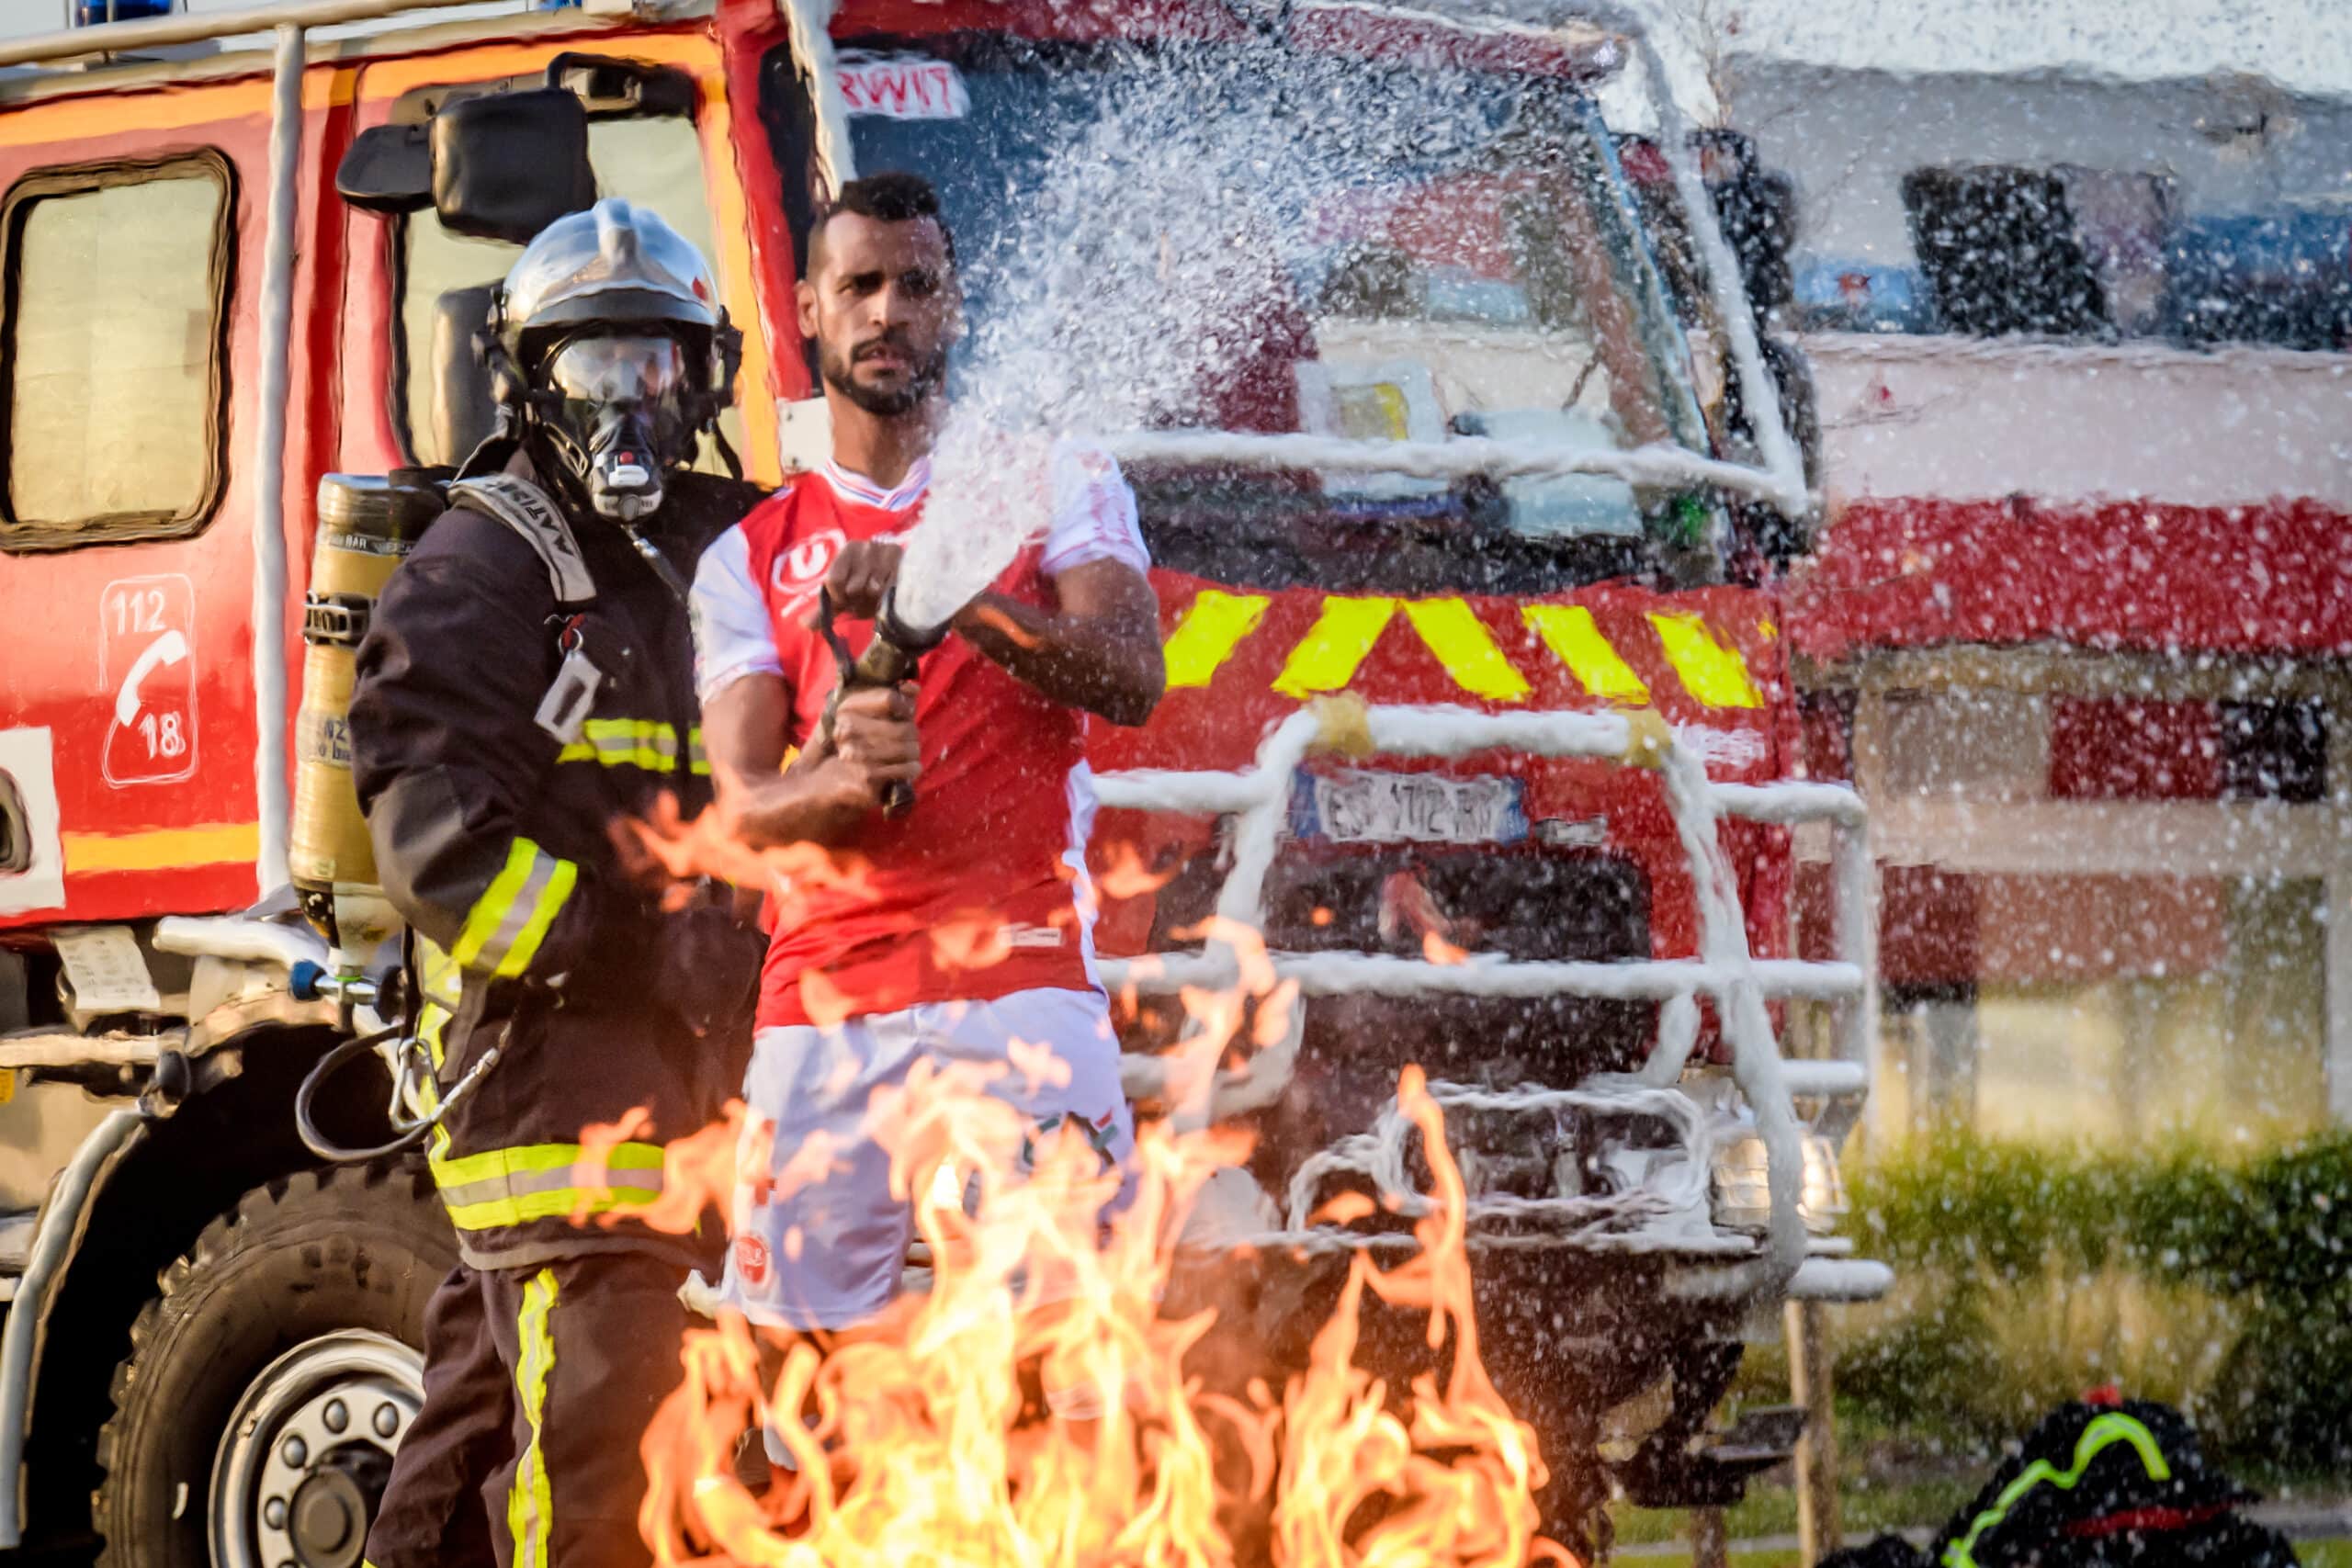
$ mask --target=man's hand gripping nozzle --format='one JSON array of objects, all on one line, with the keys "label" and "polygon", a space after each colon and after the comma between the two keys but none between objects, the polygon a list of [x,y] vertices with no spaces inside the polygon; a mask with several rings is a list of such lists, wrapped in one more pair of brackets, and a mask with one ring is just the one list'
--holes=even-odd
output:
[{"label": "man's hand gripping nozzle", "polygon": [[[864,655],[854,657],[834,625],[835,608],[830,592],[820,592],[815,626],[836,659],[838,678],[826,707],[813,745],[820,751],[831,749],[836,715],[844,695],[855,689],[893,687],[917,679],[921,659],[945,639],[947,624],[922,629],[909,626],[896,613],[895,586],[886,593],[875,622],[874,636]],[[914,794],[911,783],[894,779],[882,785],[881,807],[885,818],[900,818],[912,808]]]}]

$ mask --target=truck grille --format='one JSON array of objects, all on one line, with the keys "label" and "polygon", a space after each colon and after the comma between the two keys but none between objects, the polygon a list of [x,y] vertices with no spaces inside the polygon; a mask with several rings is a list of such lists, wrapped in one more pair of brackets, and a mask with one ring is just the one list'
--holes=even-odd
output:
[{"label": "truck grille", "polygon": [[[1470,954],[1498,953],[1515,961],[1604,961],[1649,956],[1649,887],[1639,865],[1602,852],[1525,845],[1456,849],[1415,845],[1288,854],[1276,865],[1267,886],[1268,945],[1293,951],[1352,951],[1423,957],[1426,929]],[[1338,1135],[1365,1128],[1395,1090],[1399,1069],[1416,1062],[1435,1077],[1499,1086],[1531,1082],[1566,1087],[1595,1072],[1629,1070],[1640,1064],[1654,1032],[1654,1005],[1557,995],[1532,998],[1347,996],[1317,998],[1309,1007],[1297,1074],[1265,1132],[1274,1159],[1319,1148]]]}]

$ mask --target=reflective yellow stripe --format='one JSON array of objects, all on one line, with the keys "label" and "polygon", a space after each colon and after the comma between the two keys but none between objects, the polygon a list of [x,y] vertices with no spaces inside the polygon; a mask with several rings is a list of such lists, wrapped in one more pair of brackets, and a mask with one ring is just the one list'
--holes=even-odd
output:
[{"label": "reflective yellow stripe", "polygon": [[505,865],[469,910],[467,921],[450,954],[460,966],[469,966],[498,930],[510,906],[520,893],[531,873],[538,852],[536,844],[518,835],[511,843]]},{"label": "reflective yellow stripe", "polygon": [[1579,605],[1538,604],[1523,606],[1522,615],[1592,697],[1634,705],[1648,704],[1648,688],[1600,633],[1589,610]]},{"label": "reflective yellow stripe", "polygon": [[577,1212],[604,1213],[625,1204],[649,1202],[663,1190],[664,1150],[658,1145],[623,1143],[605,1153],[605,1173],[600,1188],[574,1186],[571,1173],[584,1154],[578,1144],[547,1144],[492,1150],[454,1160],[435,1156],[428,1163],[454,1227],[463,1231],[477,1231],[519,1225],[537,1219],[565,1217]]},{"label": "reflective yellow stripe", "polygon": [[520,1406],[531,1437],[518,1458],[509,1497],[507,1517],[514,1568],[547,1568],[553,1512],[551,1488],[541,1444],[546,1397],[555,1353],[548,1322],[559,1288],[553,1269],[543,1269],[526,1284],[517,1323],[519,1348],[515,1377]]},{"label": "reflective yellow stripe", "polygon": [[1290,654],[1283,671],[1272,683],[1272,690],[1296,699],[1345,688],[1379,637],[1398,604],[1395,597],[1326,597],[1318,620]]},{"label": "reflective yellow stripe", "polygon": [[711,765],[706,751],[703,728],[698,725],[691,728],[689,736],[689,752],[690,773],[695,775],[707,776],[711,773]]},{"label": "reflective yellow stripe", "polygon": [[1527,697],[1531,687],[1497,645],[1486,626],[1462,599],[1408,601],[1404,607],[1414,628],[1456,683],[1472,694],[1493,701],[1516,702]]},{"label": "reflective yellow stripe", "polygon": [[528,918],[494,972],[498,977],[512,978],[523,974],[577,882],[577,866],[569,861],[557,861],[550,875],[540,889]]},{"label": "reflective yellow stripe", "polygon": [[632,766],[652,772],[673,772],[677,751],[676,731],[669,723],[656,720],[627,718],[587,719],[582,728],[582,739],[567,744],[558,754],[558,763],[588,761],[609,767]]},{"label": "reflective yellow stripe", "polygon": [[1260,625],[1271,602],[1267,596],[1229,594],[1216,590],[1203,590],[1190,606],[1165,643],[1166,685],[1170,689],[1206,686],[1238,645]]},{"label": "reflective yellow stripe", "polygon": [[1666,657],[1690,695],[1705,706],[1755,708],[1764,705],[1738,650],[1718,642],[1696,614],[1665,614],[1653,612],[1647,616],[1659,634]]},{"label": "reflective yellow stripe", "polygon": [[563,1219],[577,1213],[598,1214],[627,1205],[650,1203],[663,1190],[660,1186],[636,1186],[617,1179],[609,1191],[589,1192],[567,1186],[513,1197],[488,1200],[476,1203],[444,1206],[454,1228],[467,1233],[507,1228],[544,1219]]},{"label": "reflective yellow stripe", "polygon": [[490,969],[498,977],[513,977],[525,972],[577,879],[577,865],[549,855],[528,839],[518,835],[511,845],[506,864],[470,909],[459,939],[450,951],[451,959],[464,968]]},{"label": "reflective yellow stripe", "polygon": [[[549,1143],[489,1150],[458,1159],[434,1162],[433,1174],[437,1187],[445,1190],[497,1178],[569,1169],[577,1165],[584,1150],[577,1143]],[[666,1153],[661,1145],[626,1141],[611,1148],[606,1162],[613,1170],[661,1169]]]}]

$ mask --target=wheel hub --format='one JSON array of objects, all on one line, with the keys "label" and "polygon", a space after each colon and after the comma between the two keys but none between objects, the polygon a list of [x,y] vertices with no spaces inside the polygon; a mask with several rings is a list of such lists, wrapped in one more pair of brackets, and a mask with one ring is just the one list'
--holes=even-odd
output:
[{"label": "wheel hub", "polygon": [[249,1385],[232,1415],[214,1465],[209,1521],[213,1561],[220,1568],[355,1568],[361,1561],[367,1531],[388,1483],[394,1453],[422,1404],[422,1359],[416,1351],[379,1333],[349,1329],[310,1340],[276,1359]]}]

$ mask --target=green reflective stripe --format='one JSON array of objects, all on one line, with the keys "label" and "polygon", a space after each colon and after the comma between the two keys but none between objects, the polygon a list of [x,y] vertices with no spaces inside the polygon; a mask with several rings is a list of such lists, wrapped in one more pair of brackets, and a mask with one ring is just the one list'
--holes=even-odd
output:
[{"label": "green reflective stripe", "polygon": [[2171,1470],[2153,1433],[2138,1419],[2118,1413],[2108,1413],[2091,1421],[2078,1437],[2072,1467],[2062,1472],[2045,1460],[2032,1461],[2000,1493],[1991,1506],[1976,1516],[1965,1536],[1947,1546],[1941,1559],[1947,1568],[1977,1568],[1972,1550],[1983,1533],[1996,1527],[2023,1497],[2035,1487],[2045,1483],[2064,1491],[2075,1487],[2099,1452],[2118,1442],[2128,1443],[2136,1450],[2149,1479],[2160,1482],[2172,1480]]},{"label": "green reflective stripe", "polygon": [[700,725],[691,728],[689,738],[689,754],[690,773],[695,775],[707,776],[711,773],[711,765],[705,749],[704,732]]},{"label": "green reflective stripe", "polygon": [[518,835],[511,846],[505,866],[470,909],[459,939],[451,951],[451,958],[465,968],[488,969],[498,977],[515,977],[526,971],[558,912],[576,884],[578,869],[575,863],[548,855],[529,839]]},{"label": "green reflective stripe", "polygon": [[514,1568],[546,1568],[553,1515],[551,1488],[541,1443],[547,1389],[555,1356],[549,1321],[559,1285],[553,1269],[543,1269],[526,1284],[517,1323],[519,1349],[515,1376],[520,1406],[531,1437],[518,1458],[510,1492],[507,1516]]}]

